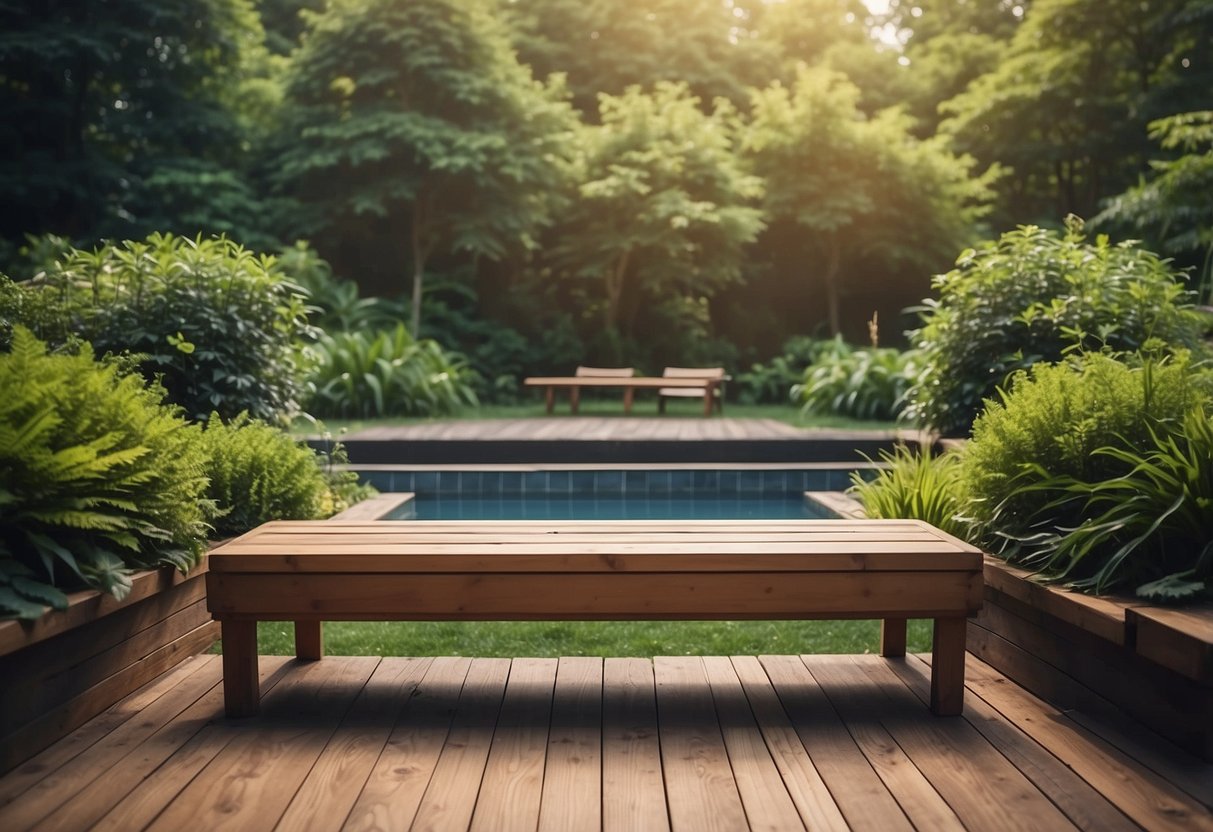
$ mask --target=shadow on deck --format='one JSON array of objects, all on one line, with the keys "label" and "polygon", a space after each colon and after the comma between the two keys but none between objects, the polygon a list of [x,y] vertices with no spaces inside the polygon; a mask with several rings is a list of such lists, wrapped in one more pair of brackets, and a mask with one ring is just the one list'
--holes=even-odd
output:
[{"label": "shadow on deck", "polygon": [[1213,769],[1136,726],[1056,711],[970,655],[965,712],[960,718],[935,718],[926,710],[930,671],[923,659],[887,660],[872,656],[824,656],[510,659],[333,657],[307,664],[277,656],[262,658],[263,714],[248,720],[224,719],[218,656],[190,658],[0,780],[0,829],[372,829],[846,829],[1213,829]]}]

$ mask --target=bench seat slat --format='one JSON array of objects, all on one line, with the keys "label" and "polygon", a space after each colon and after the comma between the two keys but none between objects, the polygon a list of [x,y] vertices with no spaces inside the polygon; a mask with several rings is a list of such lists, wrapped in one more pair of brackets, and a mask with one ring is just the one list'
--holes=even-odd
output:
[{"label": "bench seat slat", "polygon": [[870,572],[893,571],[953,571],[981,563],[979,557],[949,552],[946,557],[908,544],[876,553],[858,546],[852,553],[837,543],[834,549],[806,553],[803,547],[782,553],[726,546],[709,551],[687,550],[663,552],[602,547],[600,551],[543,551],[466,546],[448,551],[425,547],[394,547],[386,544],[373,547],[353,547],[343,551],[302,549],[287,555],[276,549],[244,550],[238,555],[223,555],[211,564],[212,571],[228,573],[316,573],[339,572],[407,573],[509,571],[526,572],[568,571],[590,573],[632,572],[729,572],[784,571],[807,572],[849,571]]}]

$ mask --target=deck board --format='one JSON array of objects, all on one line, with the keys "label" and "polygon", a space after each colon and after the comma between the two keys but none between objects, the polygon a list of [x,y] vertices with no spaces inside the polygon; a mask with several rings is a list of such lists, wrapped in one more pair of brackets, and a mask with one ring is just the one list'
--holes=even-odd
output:
[{"label": "deck board", "polygon": [[261,716],[236,721],[224,718],[218,656],[201,656],[160,677],[0,780],[0,827],[6,830],[141,829],[541,828],[545,829],[869,829],[1213,829],[1210,767],[1131,724],[1103,724],[1099,715],[1058,711],[969,656],[966,707],[961,718],[934,718],[920,706],[929,695],[929,667],[920,656],[897,660],[866,656],[816,656],[512,659],[330,657],[316,663],[266,656],[260,663],[265,696]]}]

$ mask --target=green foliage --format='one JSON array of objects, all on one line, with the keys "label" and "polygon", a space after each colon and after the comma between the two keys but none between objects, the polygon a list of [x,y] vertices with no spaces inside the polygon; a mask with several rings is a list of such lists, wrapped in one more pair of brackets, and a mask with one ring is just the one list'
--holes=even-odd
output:
[{"label": "green foliage", "polygon": [[1160,251],[1176,257],[1185,257],[1200,270],[1198,301],[1213,305],[1213,110],[1180,114],[1151,122],[1149,126],[1150,137],[1160,143],[1162,149],[1183,153],[1178,158],[1150,161],[1153,176],[1111,200],[1102,213],[1095,218],[1096,223],[1128,229],[1158,246]]},{"label": "green foliage", "polygon": [[321,417],[365,418],[394,415],[423,415],[447,413],[465,405],[475,405],[477,400],[470,384],[469,374],[461,358],[448,356],[437,342],[429,339],[415,340],[401,323],[393,331],[337,333],[323,336],[316,346],[317,362],[311,381],[316,391],[309,404],[310,411]]},{"label": "green foliage", "polygon": [[320,455],[279,428],[249,418],[243,413],[226,423],[214,413],[207,423],[201,440],[208,461],[207,474],[210,481],[206,495],[216,505],[215,535],[220,538],[238,535],[268,521],[322,519],[348,507],[350,498],[359,495],[353,472],[334,473],[326,455]]},{"label": "green foliage", "polygon": [[89,586],[122,598],[129,590],[132,569],[169,564],[184,571],[197,562],[203,551],[209,508],[205,500],[206,474],[197,428],[189,425],[161,401],[162,391],[108,363],[96,363],[87,346],[76,354],[50,355],[26,328],[15,328],[11,352],[0,356],[0,507],[0,616],[37,618],[45,604],[61,608],[67,601],[58,587]]},{"label": "green foliage", "polygon": [[0,237],[19,239],[22,233],[56,232],[80,240],[141,236],[157,228],[189,233],[232,233],[252,244],[264,223],[257,194],[244,176],[258,120],[275,98],[271,67],[266,61],[261,25],[251,0],[112,0],[104,4],[73,0],[53,3],[6,3],[0,6],[0,101],[4,102],[0,133],[0,190],[14,209],[0,215]]},{"label": "green foliage", "polygon": [[954,452],[934,456],[928,448],[916,452],[905,445],[897,445],[893,452],[881,451],[880,460],[887,466],[871,479],[867,479],[859,472],[852,472],[850,492],[862,503],[868,517],[888,519],[915,519],[924,521],[946,532],[964,538],[970,529],[962,518],[964,501],[960,483],[960,456]]},{"label": "green foliage", "polygon": [[1035,495],[1052,498],[1046,509],[1080,516],[1081,523],[1016,539],[1016,558],[1051,580],[1066,581],[1076,588],[1102,593],[1124,586],[1136,587],[1136,594],[1151,601],[1171,603],[1213,596],[1213,543],[1208,534],[1213,525],[1213,410],[1206,404],[1189,407],[1180,423],[1149,425],[1149,440],[1140,447],[1098,447],[1092,454],[1127,472],[1121,476],[1093,482],[1065,475],[1051,475],[1025,487]]},{"label": "green foliage", "polygon": [[1147,157],[1146,125],[1154,119],[1174,113],[1207,108],[1213,64],[1207,45],[1213,40],[1213,16],[1204,0],[1181,0],[1143,5],[1135,0],[1032,0],[998,64],[941,107],[947,116],[940,131],[952,136],[956,147],[987,163],[999,163],[1015,171],[999,184],[999,225],[1035,222],[1072,213],[1091,217],[1106,194],[1121,192],[1136,181]]},{"label": "green foliage", "polygon": [[1087,243],[1081,221],[1071,217],[1063,234],[1026,226],[961,254],[955,269],[934,279],[939,298],[925,302],[922,327],[911,334],[913,345],[923,352],[923,370],[913,391],[909,416],[948,434],[966,433],[987,398],[1015,371],[1043,361],[1056,361],[1071,350],[1109,348],[1115,351],[1137,351],[1152,337],[1174,348],[1196,348],[1199,343],[1200,322],[1187,305],[1187,293],[1166,261],[1132,244],[1111,245],[1104,236]]},{"label": "green foliage", "polygon": [[301,391],[299,341],[312,333],[307,324],[303,299],[277,272],[272,258],[256,256],[228,239],[191,239],[153,233],[146,242],[128,241],[89,251],[75,250],[47,273],[22,285],[26,306],[22,318],[51,343],[61,343],[75,335],[91,342],[98,352],[136,353],[145,376],[160,379],[172,402],[180,404],[193,419],[204,419],[214,409],[227,419],[245,410],[257,418],[271,419],[295,411]]},{"label": "green foliage", "polygon": [[[1144,468],[1134,473],[1141,459],[1157,460],[1150,449],[1166,449],[1172,437],[1179,441],[1192,426],[1192,409],[1208,409],[1213,397],[1213,372],[1193,366],[1186,354],[1162,360],[1148,359],[1125,363],[1105,355],[1093,354],[1054,365],[1041,364],[1017,374],[1001,402],[991,402],[973,426],[973,437],[965,449],[961,476],[975,535],[991,550],[1034,568],[1048,567],[1051,574],[1061,570],[1050,558],[1060,536],[1094,522],[1094,516],[1107,508],[1106,497],[1140,485],[1144,496],[1134,504],[1161,498],[1148,496],[1154,486],[1143,480]],[[1067,570],[1067,580],[1088,579],[1093,572]],[[1201,438],[1194,434],[1191,450],[1199,454]],[[1169,493],[1172,501],[1182,496],[1178,491]],[[1089,529],[1074,540],[1089,538]],[[1100,589],[1111,585],[1099,580]]]},{"label": "green foliage", "polygon": [[803,380],[805,369],[822,355],[835,341],[821,341],[801,335],[788,340],[784,345],[783,354],[773,357],[769,363],[754,363],[749,371],[739,372],[736,376],[736,385],[739,401],[746,404],[769,403],[787,403],[792,395],[793,387]]},{"label": "green foliage", "polygon": [[314,22],[289,70],[279,151],[274,154],[274,180],[299,202],[289,221],[323,244],[359,242],[359,263],[399,263],[407,250],[413,285],[413,333],[418,333],[425,268],[431,254],[440,249],[497,260],[532,246],[535,231],[550,220],[554,195],[565,177],[565,149],[572,123],[570,109],[557,92],[536,83],[513,56],[504,25],[492,15],[492,5],[474,0],[432,0],[423,4],[393,0],[334,0]]},{"label": "green foliage", "polygon": [[858,109],[859,90],[843,76],[827,70],[802,68],[791,88],[776,84],[753,94],[753,115],[742,142],[742,151],[754,171],[766,181],[765,207],[772,229],[799,240],[800,279],[824,294],[831,335],[841,333],[840,297],[844,278],[859,272],[860,262],[875,263],[881,276],[908,263],[927,269],[969,239],[989,197],[989,176],[973,177],[973,159],[954,155],[941,141],[914,139],[908,118],[893,110],[869,119]]},{"label": "green foliage", "polygon": [[584,128],[577,138],[578,189],[556,233],[552,257],[571,277],[588,282],[587,314],[600,315],[600,327],[625,339],[633,334],[625,311],[664,302],[682,306],[698,304],[741,276],[744,246],[754,240],[762,225],[759,210],[751,204],[761,193],[761,182],[743,171],[732,150],[734,112],[724,104],[706,116],[684,85],[661,83],[650,94],[633,86],[622,95],[600,97],[601,126]]},{"label": "green foliage", "polygon": [[831,349],[822,353],[803,373],[802,381],[791,389],[792,400],[801,402],[806,414],[820,415],[833,414],[873,420],[895,420],[905,408],[906,396],[920,369],[921,359],[916,351],[901,351],[891,348],[853,348],[836,338]]}]

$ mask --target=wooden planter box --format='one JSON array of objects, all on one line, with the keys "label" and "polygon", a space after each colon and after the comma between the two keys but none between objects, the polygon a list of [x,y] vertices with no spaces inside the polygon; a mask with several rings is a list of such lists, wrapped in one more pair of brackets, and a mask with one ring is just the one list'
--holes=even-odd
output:
[{"label": "wooden planter box", "polygon": [[0,712],[0,773],[6,772],[185,659],[206,650],[218,639],[219,626],[206,610],[205,563],[184,576],[170,568],[136,573],[131,592],[122,602],[93,590],[69,594],[69,607],[63,611],[53,611],[34,622],[0,621]]},{"label": "wooden planter box", "polygon": [[968,627],[968,650],[1021,685],[1058,706],[1094,713],[1122,711],[1203,759],[1213,761],[1213,608],[1159,608],[1131,599],[1094,597],[1036,583],[1026,573],[993,558],[985,559],[985,605]]}]

